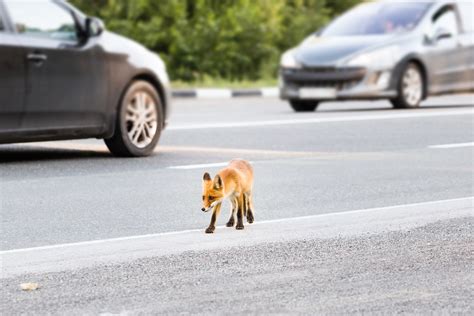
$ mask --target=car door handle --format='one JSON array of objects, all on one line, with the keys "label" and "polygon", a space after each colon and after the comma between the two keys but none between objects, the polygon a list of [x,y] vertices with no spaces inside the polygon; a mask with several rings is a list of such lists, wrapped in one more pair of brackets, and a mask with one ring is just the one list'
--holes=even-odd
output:
[{"label": "car door handle", "polygon": [[47,55],[39,53],[31,53],[27,55],[27,59],[37,64],[40,64],[46,61],[47,59]]}]

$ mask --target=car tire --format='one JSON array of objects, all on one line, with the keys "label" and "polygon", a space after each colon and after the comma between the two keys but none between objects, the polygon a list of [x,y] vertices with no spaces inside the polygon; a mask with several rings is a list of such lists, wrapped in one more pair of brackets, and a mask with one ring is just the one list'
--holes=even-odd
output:
[{"label": "car tire", "polygon": [[417,64],[413,63],[408,63],[405,67],[402,72],[397,85],[397,92],[398,96],[395,98],[390,100],[394,108],[400,109],[415,108],[419,107],[420,104],[423,99],[424,93],[425,84],[424,79],[422,72],[420,68]]},{"label": "car tire", "polygon": [[115,156],[126,157],[139,157],[151,155],[160,137],[163,124],[163,112],[162,103],[157,91],[149,82],[139,80],[131,83],[124,94],[117,110],[116,116],[114,133],[112,137],[105,140],[106,145]]},{"label": "car tire", "polygon": [[318,102],[317,101],[299,100],[290,100],[289,102],[292,109],[296,112],[311,112],[315,111],[318,106]]}]

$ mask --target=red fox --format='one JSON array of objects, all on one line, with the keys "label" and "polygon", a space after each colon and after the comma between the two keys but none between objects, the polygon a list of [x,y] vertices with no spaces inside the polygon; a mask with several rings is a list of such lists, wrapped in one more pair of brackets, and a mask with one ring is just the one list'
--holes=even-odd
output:
[{"label": "red fox", "polygon": [[215,224],[221,208],[222,203],[225,198],[229,198],[232,205],[230,220],[226,223],[226,227],[233,227],[235,222],[234,216],[237,212],[237,220],[236,229],[240,230],[244,229],[243,218],[245,216],[250,224],[254,221],[252,194],[253,184],[253,169],[249,162],[239,159],[232,159],[225,169],[220,170],[213,180],[208,172],[204,173],[202,185],[203,189],[202,194],[203,206],[202,211],[207,212],[213,209],[210,225],[205,231],[207,233],[213,233],[215,229]]}]

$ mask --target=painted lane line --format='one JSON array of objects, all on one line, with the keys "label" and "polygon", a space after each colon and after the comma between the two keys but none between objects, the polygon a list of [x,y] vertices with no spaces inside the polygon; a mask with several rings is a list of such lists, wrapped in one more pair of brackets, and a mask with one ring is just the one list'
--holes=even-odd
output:
[{"label": "painted lane line", "polygon": [[218,162],[220,163],[216,163],[198,164],[191,165],[171,166],[166,169],[188,170],[195,169],[211,168],[218,167],[223,167],[228,165],[230,163],[228,162]]},{"label": "painted lane line", "polygon": [[278,157],[284,156],[293,157],[304,157],[314,155],[327,155],[333,153],[325,152],[303,151],[289,151],[273,150],[257,149],[235,148],[214,147],[196,146],[164,146],[158,145],[155,151],[160,152],[169,152],[173,153],[178,152],[185,152],[208,153],[226,154],[247,155],[279,156]]},{"label": "painted lane line", "polygon": [[218,249],[229,249],[233,247],[251,247],[274,242],[289,242],[296,240],[340,238],[359,236],[363,238],[374,234],[382,234],[394,231],[406,231],[432,223],[458,218],[472,219],[474,198],[467,198],[414,204],[405,206],[399,206],[335,213],[258,222],[258,224],[246,225],[246,229],[240,232],[220,226],[216,236],[204,233],[203,228],[194,230],[138,236],[69,244],[56,245],[26,249],[19,249],[1,252],[0,257],[1,272],[0,279],[4,279],[32,273],[36,274],[81,269],[99,265],[123,262],[133,262],[138,259],[181,254],[190,250],[201,253]]},{"label": "painted lane line", "polygon": [[474,115],[474,109],[461,109],[457,110],[446,110],[434,112],[400,113],[365,115],[348,116],[328,117],[323,117],[303,119],[272,120],[262,121],[232,122],[200,124],[178,125],[170,125],[166,130],[184,130],[207,129],[224,128],[247,127],[258,127],[284,125],[312,124],[319,123],[353,122],[361,121],[382,120],[402,119],[411,118],[422,118],[448,116],[467,115]]},{"label": "painted lane line", "polygon": [[64,248],[85,246],[89,246],[107,243],[142,239],[153,238],[163,236],[177,235],[196,232],[201,232],[203,229],[191,229],[187,230],[177,231],[158,233],[129,236],[105,239],[87,241],[70,243],[48,245],[35,247],[14,249],[8,250],[0,251],[0,256],[8,254],[21,253],[38,251],[56,249]]},{"label": "painted lane line", "polygon": [[451,144],[435,145],[428,146],[428,148],[435,149],[444,149],[455,148],[472,147],[474,146],[474,142],[469,142],[465,143],[455,143]]},{"label": "painted lane line", "polygon": [[[467,203],[470,208],[474,210],[474,196],[467,197],[414,203],[405,204],[390,206],[361,209],[328,213],[304,216],[266,220],[256,222],[251,225],[259,225],[283,222],[299,221],[303,220],[318,219],[326,217],[344,217],[351,214],[368,213],[383,211],[388,211],[403,208],[426,207],[439,205],[450,203]],[[56,244],[36,247],[15,249],[0,251],[0,255],[27,252],[31,252],[50,249],[83,246],[106,243],[141,239],[154,238],[162,236],[178,235],[196,232],[202,232],[202,228],[198,229],[193,229],[178,231],[139,235],[121,237],[97,240],[78,242],[72,243]],[[225,228],[225,226],[219,226],[216,228]]]}]

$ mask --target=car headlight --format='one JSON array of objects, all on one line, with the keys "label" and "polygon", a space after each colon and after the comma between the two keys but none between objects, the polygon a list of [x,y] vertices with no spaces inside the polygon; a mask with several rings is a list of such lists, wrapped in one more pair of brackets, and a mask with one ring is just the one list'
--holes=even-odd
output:
[{"label": "car headlight", "polygon": [[395,64],[400,55],[400,50],[398,46],[391,46],[360,54],[353,58],[348,61],[347,64],[349,66],[353,66],[368,67],[372,68],[381,69],[392,68]]},{"label": "car headlight", "polygon": [[301,68],[301,64],[298,62],[297,61],[294,56],[294,50],[289,50],[282,55],[280,63],[281,67],[286,68]]}]

